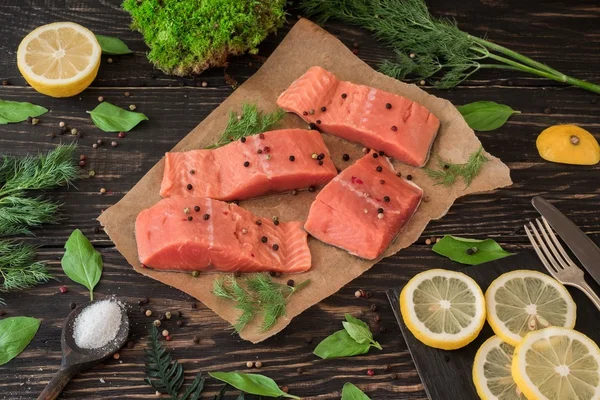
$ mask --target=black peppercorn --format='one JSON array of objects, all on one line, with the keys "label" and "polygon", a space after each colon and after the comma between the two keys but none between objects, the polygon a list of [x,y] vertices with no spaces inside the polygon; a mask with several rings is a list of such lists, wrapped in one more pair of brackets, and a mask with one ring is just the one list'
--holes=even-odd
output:
[{"label": "black peppercorn", "polygon": [[383,213],[384,211],[384,209],[382,208],[378,208],[377,212],[379,213]]},{"label": "black peppercorn", "polygon": [[256,223],[256,225],[260,226],[261,224],[262,226],[262,221],[261,220],[257,220]]},{"label": "black peppercorn", "polygon": [[192,221],[193,220],[193,216],[189,216],[187,217],[188,221]]},{"label": "black peppercorn", "polygon": [[406,176],[407,181],[408,180],[412,180],[412,174],[411,176],[410,174]]},{"label": "black peppercorn", "polygon": [[321,111],[324,112],[326,111],[326,107],[324,105],[322,108],[321,106]]},{"label": "black peppercorn", "polygon": [[385,155],[384,151],[380,151],[378,152],[379,156],[384,156]]},{"label": "black peppercorn", "polygon": [[238,278],[242,276],[242,273],[240,271],[236,271],[235,273],[234,271],[234,277]]},{"label": "black peppercorn", "polygon": [[313,123],[309,123],[309,129],[314,130],[316,129],[316,125]]},{"label": "black peppercorn", "polygon": [[249,167],[250,166],[250,162],[249,161],[245,161],[243,165],[245,166],[243,167]]},{"label": "black peppercorn", "polygon": [[246,141],[246,138],[244,137],[243,137],[239,140],[243,143],[247,142]]},{"label": "black peppercorn", "polygon": [[321,124],[321,120],[316,120],[316,124]]},{"label": "black peppercorn", "polygon": [[93,233],[98,234],[100,232],[100,228],[97,226],[96,225],[93,229]]},{"label": "black peppercorn", "polygon": [[323,165],[323,161],[321,160],[319,160],[318,163],[318,165]]},{"label": "black peppercorn", "polygon": [[388,196],[384,196],[384,198],[383,198],[385,202],[390,202],[390,197]]},{"label": "black peppercorn", "polygon": [[192,190],[193,187],[192,184],[187,184],[187,190]]},{"label": "black peppercorn", "polygon": [[310,191],[308,192],[314,192],[316,190],[315,186],[309,186],[308,190]]},{"label": "black peppercorn", "polygon": [[270,271],[269,274],[271,277],[275,277],[276,276],[276,272],[274,271]]},{"label": "black peppercorn", "polygon": [[320,153],[317,158],[319,160],[321,160],[325,158],[325,154],[324,153]]},{"label": "black peppercorn", "polygon": [[341,95],[342,99],[344,99],[348,96],[346,95],[348,94],[344,93]]},{"label": "black peppercorn", "polygon": [[380,182],[379,180],[380,184],[385,184],[385,180],[380,180]]},{"label": "black peppercorn", "polygon": [[262,236],[261,238],[261,242],[263,243],[267,243],[268,239],[266,236]]},{"label": "black peppercorn", "polygon": [[191,175],[195,174],[195,170],[193,169],[192,168],[189,172],[191,173],[189,174],[193,174]]},{"label": "black peppercorn", "polygon": [[210,215],[208,214],[204,214],[203,217],[204,220],[208,220],[210,217]]},{"label": "black peppercorn", "polygon": [[449,169],[451,167],[447,164],[446,164],[442,167],[445,169]]},{"label": "black peppercorn", "polygon": [[290,155],[289,158],[290,161],[293,162],[295,161],[295,157],[294,155]]},{"label": "black peppercorn", "polygon": [[378,154],[377,153],[373,153],[372,156],[374,158],[378,158]]},{"label": "black peppercorn", "polygon": [[383,168],[381,166],[377,166],[376,169],[377,172],[382,172]]},{"label": "black peppercorn", "polygon": [[308,113],[307,111],[303,111],[303,115],[305,116],[309,114]]},{"label": "black peppercorn", "polygon": [[278,251],[279,249],[279,245],[277,244],[273,244],[272,247],[274,251]]},{"label": "black peppercorn", "polygon": [[178,320],[176,323],[178,327],[182,327],[184,325],[184,321],[182,320]]},{"label": "black peppercorn", "polygon": [[195,212],[199,212],[200,211],[200,207],[198,206],[194,206],[194,210]]},{"label": "black peppercorn", "polygon": [[258,149],[257,152],[257,154],[262,154],[263,150],[262,152],[262,149]]},{"label": "black peppercorn", "polygon": [[387,108],[385,109],[391,109],[392,107],[393,106],[389,103],[386,103],[385,107]]},{"label": "black peppercorn", "polygon": [[472,255],[476,253],[478,250],[479,249],[475,247],[471,247],[466,250],[466,254],[468,255]]},{"label": "black peppercorn", "polygon": [[377,310],[377,306],[375,304],[371,304],[371,305],[370,307],[371,311],[375,311]]},{"label": "black peppercorn", "polygon": [[295,283],[294,280],[291,279],[287,281],[287,285],[291,287],[293,287]]},{"label": "black peppercorn", "polygon": [[194,344],[198,344],[200,342],[200,338],[198,336],[194,336],[193,341]]},{"label": "black peppercorn", "polygon": [[273,222],[275,226],[278,226],[280,224],[279,220],[274,220]]},{"label": "black peppercorn", "polygon": [[70,304],[70,308],[73,309],[77,308],[76,307],[76,303],[72,302]]},{"label": "black peppercorn", "polygon": [[397,131],[397,127],[396,126],[392,126],[391,129],[393,131]]},{"label": "black peppercorn", "polygon": [[342,158],[343,158],[344,161],[348,161],[350,158],[351,157],[347,154],[343,154]]}]

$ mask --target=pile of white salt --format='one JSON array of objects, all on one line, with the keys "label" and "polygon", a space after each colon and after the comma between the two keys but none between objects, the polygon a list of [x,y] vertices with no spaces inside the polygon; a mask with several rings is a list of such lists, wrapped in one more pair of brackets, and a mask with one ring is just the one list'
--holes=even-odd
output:
[{"label": "pile of white salt", "polygon": [[95,349],[103,347],[114,340],[121,326],[122,311],[120,303],[114,300],[103,300],[86,307],[82,311],[75,320],[73,333],[76,345],[80,348],[85,349]]}]

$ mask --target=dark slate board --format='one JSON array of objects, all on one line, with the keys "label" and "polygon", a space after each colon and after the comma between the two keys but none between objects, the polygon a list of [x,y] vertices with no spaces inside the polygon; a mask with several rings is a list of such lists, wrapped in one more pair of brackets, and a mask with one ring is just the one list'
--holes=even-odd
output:
[{"label": "dark slate board", "polygon": [[[472,382],[472,370],[473,360],[478,349],[483,342],[493,335],[492,329],[486,323],[478,338],[464,348],[452,351],[441,350],[429,347],[423,344],[415,338],[405,325],[400,314],[399,295],[404,285],[392,288],[386,292],[394,313],[424,386],[430,400],[471,400],[479,398]],[[531,269],[547,273],[534,252],[525,252],[506,258],[477,266],[472,266],[459,270],[472,277],[480,286],[484,292],[492,281],[501,274],[518,269]],[[579,330],[600,344],[600,313],[583,293],[576,289],[567,286],[577,305],[577,320],[575,329]],[[586,280],[592,285],[592,280],[586,275]],[[600,289],[594,284],[594,288],[600,293]],[[596,243],[600,242],[596,237]]]}]

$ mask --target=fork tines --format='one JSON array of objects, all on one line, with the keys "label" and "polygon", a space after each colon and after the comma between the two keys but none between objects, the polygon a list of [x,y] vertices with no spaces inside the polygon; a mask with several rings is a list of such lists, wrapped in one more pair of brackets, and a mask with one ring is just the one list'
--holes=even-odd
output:
[{"label": "fork tines", "polygon": [[565,269],[574,267],[577,268],[573,262],[566,253],[563,247],[560,243],[546,219],[542,217],[543,218],[535,220],[536,224],[530,222],[524,226],[526,233],[538,256],[548,271],[553,275],[560,272]]}]

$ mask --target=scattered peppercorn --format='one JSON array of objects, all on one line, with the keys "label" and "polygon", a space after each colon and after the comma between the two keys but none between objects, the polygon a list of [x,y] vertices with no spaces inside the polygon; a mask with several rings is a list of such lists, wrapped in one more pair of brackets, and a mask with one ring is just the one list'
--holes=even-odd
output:
[{"label": "scattered peppercorn", "polygon": [[191,184],[187,184],[187,190],[192,190],[193,189],[193,185]]},{"label": "scattered peppercorn", "polygon": [[198,336],[194,336],[193,340],[192,340],[194,344],[198,344],[200,342],[200,338]]},{"label": "scattered peppercorn", "polygon": [[386,103],[385,107],[387,108],[385,109],[391,109],[392,107],[393,106],[389,103]]},{"label": "scattered peppercorn", "polygon": [[281,391],[285,392],[283,393],[288,393],[289,389],[288,386],[283,386],[282,388],[281,386]]},{"label": "scattered peppercorn", "polygon": [[476,247],[471,247],[466,250],[466,254],[468,255],[472,255],[476,253],[478,250],[478,248]]},{"label": "scattered peppercorn", "polygon": [[260,139],[264,139],[265,137],[264,133],[260,133],[259,136]]},{"label": "scattered peppercorn", "polygon": [[406,176],[407,181],[408,180],[412,180],[412,174],[411,176],[410,174]]},{"label": "scattered peppercorn", "polygon": [[104,101],[104,97],[100,96],[97,98],[98,102],[103,102]]},{"label": "scattered peppercorn", "polygon": [[96,234],[98,234],[100,232],[100,228],[97,226],[96,225],[93,229],[93,233]]},{"label": "scattered peppercorn", "polygon": [[295,287],[294,286],[295,283],[293,279],[291,279],[287,281],[287,285],[291,287]]},{"label": "scattered peppercorn", "polygon": [[342,158],[344,161],[348,161],[350,158],[350,156],[348,154],[344,153],[342,157]]},{"label": "scattered peppercorn", "polygon": [[382,325],[379,329],[380,334],[381,333],[385,333],[387,329],[383,326]]},{"label": "scattered peppercorn", "polygon": [[191,303],[190,307],[192,308],[190,309],[195,309],[197,308],[197,304],[195,303]]},{"label": "scattered peppercorn", "polygon": [[399,177],[403,176],[402,175],[402,173],[400,172],[396,172],[396,176]]},{"label": "scattered peppercorn", "polygon": [[79,165],[80,167],[84,167],[86,165],[86,161],[82,160],[80,162],[79,160]]},{"label": "scattered peppercorn", "polygon": [[364,297],[368,299],[372,297],[372,296],[371,292],[367,291],[364,292]]},{"label": "scattered peppercorn", "polygon": [[385,156],[385,155],[384,151],[379,150],[381,151],[378,152],[379,156]]},{"label": "scattered peppercorn", "polygon": [[274,220],[273,222],[275,226],[278,226],[280,222],[278,221],[280,220]]},{"label": "scattered peppercorn", "polygon": [[309,114],[308,113],[307,111],[303,111],[303,115],[305,116]]},{"label": "scattered peppercorn", "polygon": [[289,158],[290,161],[293,162],[295,161],[295,157],[294,155],[290,155]]},{"label": "scattered peppercorn", "polygon": [[204,220],[208,220],[210,217],[210,215],[208,214],[204,214],[203,217]]},{"label": "scattered peppercorn", "polygon": [[260,226],[261,224],[262,226],[262,221],[261,220],[257,220],[256,223],[256,225]]},{"label": "scattered peppercorn", "polygon": [[76,307],[76,303],[72,302],[70,304],[70,308],[73,309],[77,308]]},{"label": "scattered peppercorn", "polygon": [[177,320],[176,325],[179,327],[183,327],[184,323],[184,321],[182,320]]},{"label": "scattered peppercorn", "polygon": [[262,152],[262,149],[258,149],[257,152],[258,154],[262,154],[263,150]]},{"label": "scattered peppercorn", "polygon": [[384,214],[382,213],[378,213],[377,216],[378,219],[382,219],[384,218]]},{"label": "scattered peppercorn", "polygon": [[262,236],[261,238],[261,242],[263,243],[267,243],[268,242],[268,238],[266,236]]},{"label": "scattered peppercorn", "polygon": [[424,86],[426,83],[426,81],[424,80],[422,80],[419,82],[421,86]]},{"label": "scattered peppercorn", "polygon": [[318,166],[319,164],[320,166],[324,164],[322,160],[319,160],[318,162]]},{"label": "scattered peppercorn", "polygon": [[193,174],[191,175],[195,174],[195,170],[193,169],[192,168],[189,172],[191,173],[189,174]]},{"label": "scattered peppercorn", "polygon": [[300,367],[298,367],[296,371],[298,374],[302,374],[304,371],[304,369]]},{"label": "scattered peppercorn", "polygon": [[249,368],[253,368],[254,364],[253,362],[249,361],[247,362],[246,363],[246,367]]},{"label": "scattered peppercorn", "polygon": [[376,169],[377,172],[382,172],[383,168],[381,166],[377,166]]},{"label": "scattered peppercorn", "polygon": [[295,190],[293,190],[290,192],[292,196],[293,196],[297,195],[297,191]]},{"label": "scattered peppercorn", "polygon": [[385,202],[390,202],[390,200],[391,200],[389,196],[384,196],[384,198],[383,198]]},{"label": "scattered peppercorn", "polygon": [[118,353],[114,353],[113,356],[114,359],[117,360],[120,358],[120,354]]},{"label": "scattered peppercorn", "polygon": [[315,123],[309,123],[309,129],[314,130],[316,129],[316,127]]},{"label": "scattered peppercorn", "polygon": [[112,141],[111,144],[112,147],[116,147],[118,146],[118,142],[114,141]]},{"label": "scattered peppercorn", "polygon": [[187,217],[188,221],[192,221],[193,219],[193,215],[192,217],[191,215]]},{"label": "scattered peppercorn", "polygon": [[393,131],[397,131],[397,125],[396,127],[395,125],[391,127],[392,132]]},{"label": "scattered peppercorn", "polygon": [[169,336],[169,331],[165,329],[165,330],[162,331],[162,336],[166,337]]},{"label": "scattered peppercorn", "polygon": [[545,114],[551,114],[552,112],[552,108],[548,107],[549,108],[545,108],[544,111]]},{"label": "scattered peppercorn", "polygon": [[372,156],[374,158],[378,158],[379,154],[378,156],[378,153],[373,153]]},{"label": "scattered peppercorn", "polygon": [[354,294],[356,298],[360,298],[363,297],[363,292],[360,290],[355,291],[355,294]]},{"label": "scattered peppercorn", "polygon": [[2,82],[2,86],[7,86],[9,84],[8,80],[3,80]]},{"label": "scattered peppercorn", "polygon": [[245,161],[243,165],[245,166],[243,167],[249,167],[250,166],[250,162],[249,161]]},{"label": "scattered peppercorn", "polygon": [[321,106],[321,111],[324,112],[326,111],[326,107],[324,105],[322,108]]},{"label": "scattered peppercorn", "polygon": [[370,309],[372,309],[370,310],[374,312],[378,309],[377,308],[376,304],[371,304]]},{"label": "scattered peppercorn", "polygon": [[431,238],[430,240],[429,238],[425,240],[425,244],[427,245],[431,245],[432,243]]},{"label": "scattered peppercorn", "polygon": [[107,190],[105,188],[101,188],[99,192],[101,193],[99,194],[105,194]]},{"label": "scattered peppercorn", "polygon": [[306,344],[311,344],[313,342],[313,338],[311,337],[306,337],[308,338],[304,338],[306,339],[304,340]]},{"label": "scattered peppercorn", "polygon": [[377,324],[378,323],[381,321],[381,317],[378,315],[377,314],[374,318],[374,320]]},{"label": "scattered peppercorn", "polygon": [[273,244],[273,245],[272,247],[274,251],[278,251],[279,249],[279,245],[277,244]]},{"label": "scattered peppercorn", "polygon": [[257,368],[261,368],[263,364],[261,363],[263,362],[258,361],[254,363],[254,366]]},{"label": "scattered peppercorn", "polygon": [[375,375],[375,371],[371,369],[367,370],[367,375],[369,376],[373,376]]},{"label": "scattered peppercorn", "polygon": [[0,316],[5,316],[6,315],[6,311],[2,310],[0,310]]},{"label": "scattered peppercorn", "polygon": [[37,118],[32,118],[31,123],[32,125],[36,125],[41,121]]},{"label": "scattered peppercorn", "polygon": [[201,84],[202,87],[207,87],[208,85],[209,84],[205,81],[204,80]]},{"label": "scattered peppercorn", "polygon": [[148,309],[149,310],[145,310],[145,314],[148,318],[149,317],[152,315],[152,311]]},{"label": "scattered peppercorn", "polygon": [[168,334],[165,338],[166,341],[171,341],[172,339],[173,338],[169,335]]},{"label": "scattered peppercorn", "polygon": [[99,148],[98,147],[98,144],[96,143],[95,143],[91,146],[95,149]]},{"label": "scattered peppercorn", "polygon": [[316,124],[321,124],[321,120],[316,120]]},{"label": "scattered peppercorn", "polygon": [[161,321],[158,319],[153,321],[153,325],[156,327],[160,327],[161,325]]},{"label": "scattered peppercorn", "polygon": [[384,211],[384,209],[382,208],[378,208],[377,212],[379,213],[383,213]]},{"label": "scattered peppercorn", "polygon": [[70,131],[71,135],[77,135],[78,132],[76,128],[72,128]]},{"label": "scattered peppercorn", "polygon": [[103,140],[102,139],[98,139],[96,143],[100,146],[101,145],[103,145]]},{"label": "scattered peppercorn", "polygon": [[242,273],[239,271],[235,271],[234,273],[234,277],[238,278],[242,276]]},{"label": "scattered peppercorn", "polygon": [[316,190],[315,186],[309,186],[308,190],[310,191],[308,192],[314,192]]},{"label": "scattered peppercorn", "polygon": [[314,109],[311,109],[309,112],[310,115],[314,115],[315,111]]}]

